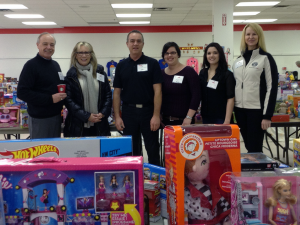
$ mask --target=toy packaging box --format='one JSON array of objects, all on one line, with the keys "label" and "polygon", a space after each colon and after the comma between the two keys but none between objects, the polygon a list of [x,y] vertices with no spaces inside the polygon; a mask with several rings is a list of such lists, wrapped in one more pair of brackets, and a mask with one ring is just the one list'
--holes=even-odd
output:
[{"label": "toy packaging box", "polygon": [[114,137],[110,137],[101,136],[97,137],[92,137],[70,138],[54,138],[23,140],[18,140],[0,141],[0,158],[9,158],[14,159],[27,158],[50,157],[64,158],[67,157],[109,157],[126,155],[128,156],[132,155],[132,144],[130,136]]},{"label": "toy packaging box", "polygon": [[274,169],[279,167],[279,164],[273,159],[266,156],[265,154],[261,153],[241,153],[241,170],[244,171],[273,171]]},{"label": "toy packaging box", "polygon": [[275,224],[282,225],[299,224],[300,218],[299,209],[300,205],[298,200],[299,198],[300,176],[294,176],[280,175],[273,172],[259,172],[252,174],[249,172],[244,172],[239,174],[233,174],[231,185],[231,208],[232,206],[231,215],[232,225],[261,224]]},{"label": "toy packaging box", "polygon": [[4,224],[3,225],[5,224],[4,209],[4,202],[3,198],[2,185],[0,185],[0,224]]},{"label": "toy packaging box", "polygon": [[143,161],[142,157],[116,157],[112,158],[88,158],[84,160],[77,158],[63,158],[59,159],[55,158],[23,159],[5,159],[1,160],[0,171],[2,182],[4,200],[7,208],[5,215],[7,225],[30,225],[34,224],[61,225],[73,224],[98,225],[114,225],[131,224],[140,225],[144,224],[143,206]]},{"label": "toy packaging box", "polygon": [[28,125],[29,115],[27,111],[27,109],[21,109],[20,112],[20,127],[23,128],[28,128]]},{"label": "toy packaging box", "polygon": [[300,139],[295,139],[293,140],[293,144],[294,160],[293,160],[294,162],[294,167],[300,167]]},{"label": "toy packaging box", "polygon": [[20,126],[19,117],[19,108],[15,107],[3,107],[5,108],[0,108],[0,128],[18,127]]},{"label": "toy packaging box", "polygon": [[158,181],[146,180],[144,180],[144,194],[147,195],[147,196],[149,200],[149,213],[150,221],[152,222],[156,222],[161,219],[161,210],[160,191],[160,186]]},{"label": "toy packaging box", "polygon": [[231,172],[241,172],[239,129],[237,125],[191,125],[189,126],[168,126],[164,129],[165,157],[166,170],[167,192],[167,200],[169,219],[169,224],[173,225],[178,224],[210,224],[214,225],[219,224],[227,224],[230,220],[230,194],[231,188],[230,184],[231,178]]}]

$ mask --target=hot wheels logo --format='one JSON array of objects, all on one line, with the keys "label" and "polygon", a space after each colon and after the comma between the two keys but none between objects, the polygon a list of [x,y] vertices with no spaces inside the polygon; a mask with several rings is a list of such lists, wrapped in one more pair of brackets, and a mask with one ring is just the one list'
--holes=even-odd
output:
[{"label": "hot wheels logo", "polygon": [[20,159],[31,158],[35,158],[41,155],[52,152],[56,153],[59,157],[59,149],[56,147],[52,145],[40,145],[15,151],[10,151],[6,150],[6,152],[0,152],[0,155],[5,156],[13,156],[10,158],[15,159]]}]

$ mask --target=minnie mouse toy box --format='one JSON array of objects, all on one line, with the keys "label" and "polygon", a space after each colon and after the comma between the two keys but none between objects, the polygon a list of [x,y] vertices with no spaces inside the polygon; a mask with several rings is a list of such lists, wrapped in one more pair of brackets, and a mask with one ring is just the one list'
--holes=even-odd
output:
[{"label": "minnie mouse toy box", "polygon": [[86,158],[60,158],[48,157],[46,158],[24,159],[2,159],[0,165],[0,174],[3,190],[6,225],[70,225],[127,225],[131,224],[140,225],[144,224],[143,175],[143,161],[142,157]]},{"label": "minnie mouse toy box", "polygon": [[231,224],[230,217],[231,208],[230,204],[231,180],[231,172],[241,172],[239,129],[237,125],[192,125],[188,126],[167,126],[164,130],[167,191],[167,200],[169,219],[169,224],[172,225],[196,224],[201,225],[227,225]]}]

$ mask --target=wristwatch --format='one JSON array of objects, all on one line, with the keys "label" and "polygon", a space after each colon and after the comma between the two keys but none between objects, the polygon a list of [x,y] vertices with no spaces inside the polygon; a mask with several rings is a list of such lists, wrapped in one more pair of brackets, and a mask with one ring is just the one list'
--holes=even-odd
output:
[{"label": "wristwatch", "polygon": [[187,115],[186,118],[193,120],[191,119],[193,118]]}]

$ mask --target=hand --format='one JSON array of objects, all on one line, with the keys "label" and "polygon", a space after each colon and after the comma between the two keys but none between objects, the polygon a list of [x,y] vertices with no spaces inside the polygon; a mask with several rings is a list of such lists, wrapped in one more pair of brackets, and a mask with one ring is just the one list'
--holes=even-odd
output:
[{"label": "hand", "polygon": [[125,126],[121,117],[117,117],[115,123],[115,127],[116,125],[117,130],[122,131],[124,131],[122,130],[126,127]]},{"label": "hand", "polygon": [[230,121],[229,120],[225,120],[223,124],[230,124]]},{"label": "hand", "polygon": [[263,130],[267,130],[270,126],[271,128],[271,120],[263,119],[261,123],[261,127]]},{"label": "hand", "polygon": [[190,125],[192,120],[187,118],[186,117],[183,121],[182,125],[184,126],[185,125]]},{"label": "hand", "polygon": [[101,119],[99,115],[100,114],[94,114],[92,112],[88,120],[89,121],[93,123],[96,123],[101,121]]},{"label": "hand", "polygon": [[67,97],[67,94],[65,93],[57,93],[52,95],[53,103],[56,103],[61,101]]},{"label": "hand", "polygon": [[156,131],[160,126],[160,117],[158,116],[153,115],[153,116],[150,121],[150,125],[151,131]]},{"label": "hand", "polygon": [[103,118],[106,116],[104,114],[100,113],[97,114],[101,120]]}]

